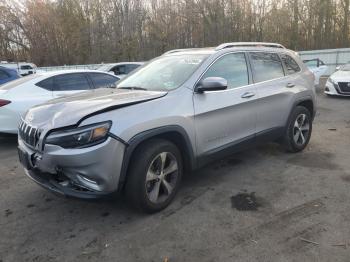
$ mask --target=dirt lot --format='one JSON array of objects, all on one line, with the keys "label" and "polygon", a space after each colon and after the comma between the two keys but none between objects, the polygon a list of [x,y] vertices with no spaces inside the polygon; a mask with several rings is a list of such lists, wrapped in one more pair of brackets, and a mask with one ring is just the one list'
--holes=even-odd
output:
[{"label": "dirt lot", "polygon": [[[319,93],[319,111],[316,118],[311,143],[305,152],[298,154],[288,154],[282,151],[279,146],[271,144],[234,155],[230,158],[215,163],[185,177],[182,188],[173,204],[163,212],[150,216],[139,214],[130,209],[124,200],[90,202],[59,198],[42,189],[27,178],[17,160],[15,138],[1,138],[0,146],[0,261],[166,261],[221,261],[350,261],[350,99],[329,98]],[[241,203],[240,199],[247,200],[248,195],[248,203]],[[251,211],[240,210],[247,208]]]}]

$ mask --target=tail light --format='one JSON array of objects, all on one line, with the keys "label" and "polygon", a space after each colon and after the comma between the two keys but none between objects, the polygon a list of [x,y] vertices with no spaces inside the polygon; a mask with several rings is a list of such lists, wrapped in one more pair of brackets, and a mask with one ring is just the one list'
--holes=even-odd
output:
[{"label": "tail light", "polygon": [[2,107],[11,103],[11,101],[0,99],[0,107]]}]

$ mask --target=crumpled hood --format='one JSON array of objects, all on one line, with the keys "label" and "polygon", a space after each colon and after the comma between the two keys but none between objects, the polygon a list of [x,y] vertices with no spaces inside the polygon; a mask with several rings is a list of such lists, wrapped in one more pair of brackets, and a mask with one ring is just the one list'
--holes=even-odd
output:
[{"label": "crumpled hood", "polygon": [[334,81],[339,82],[350,82],[350,71],[342,71],[340,70],[336,72],[331,75],[330,78],[332,78]]},{"label": "crumpled hood", "polygon": [[143,91],[119,89],[97,89],[99,90],[85,92],[72,96],[64,98],[55,99],[41,105],[34,107],[28,111],[25,117],[26,122],[33,126],[48,129],[64,127],[65,126],[76,125],[81,120],[93,114],[106,111],[113,110],[123,107],[159,98],[165,96],[168,92],[154,91]]}]

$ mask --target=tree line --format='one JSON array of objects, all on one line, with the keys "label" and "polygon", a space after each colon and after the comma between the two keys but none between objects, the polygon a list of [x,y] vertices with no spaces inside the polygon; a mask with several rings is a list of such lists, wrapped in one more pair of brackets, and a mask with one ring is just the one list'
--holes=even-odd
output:
[{"label": "tree line", "polygon": [[349,47],[349,0],[16,0],[0,0],[0,60],[17,61],[31,61],[41,66],[126,61],[142,61],[155,57],[170,49],[213,46],[226,42],[239,41],[262,41],[277,42],[295,50],[302,50]]}]

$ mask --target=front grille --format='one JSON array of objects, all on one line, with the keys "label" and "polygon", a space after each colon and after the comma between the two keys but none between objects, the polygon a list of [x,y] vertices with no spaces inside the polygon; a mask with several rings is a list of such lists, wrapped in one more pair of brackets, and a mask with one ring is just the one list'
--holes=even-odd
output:
[{"label": "front grille", "polygon": [[339,82],[338,84],[339,88],[342,93],[349,93],[350,95],[350,83],[348,82]]},{"label": "front grille", "polygon": [[19,130],[19,135],[22,140],[28,145],[34,148],[37,146],[41,133],[40,129],[31,126],[23,121],[20,123]]}]

